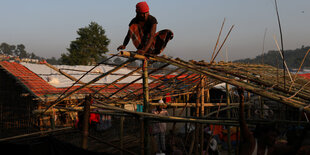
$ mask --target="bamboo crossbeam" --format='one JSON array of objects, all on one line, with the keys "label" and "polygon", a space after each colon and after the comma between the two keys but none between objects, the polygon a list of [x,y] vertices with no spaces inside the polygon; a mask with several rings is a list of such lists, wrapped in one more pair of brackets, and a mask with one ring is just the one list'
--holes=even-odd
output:
[{"label": "bamboo crossbeam", "polygon": [[167,81],[160,84],[150,89],[149,91],[153,90],[158,88],[166,83],[176,79],[180,76],[188,72],[186,69],[185,71],[184,71],[172,78]]},{"label": "bamboo crossbeam", "polygon": [[150,113],[142,112],[136,112],[120,108],[111,106],[107,106],[99,104],[93,104],[93,106],[95,106],[99,108],[101,108],[113,110],[122,111],[122,112],[135,115],[149,118],[163,121],[178,122],[190,122],[194,123],[211,124],[225,125],[232,124],[237,124],[237,121],[221,120],[205,120],[201,119],[187,118],[171,116],[163,116]]},{"label": "bamboo crossbeam", "polygon": [[[117,91],[113,93],[109,96],[106,98],[109,98],[118,93],[122,90],[126,88],[130,85],[136,82],[137,82],[137,81],[142,79],[142,77],[140,77],[135,80],[127,84],[121,88],[117,90]],[[157,71],[166,67],[170,65],[168,64],[166,64],[158,68],[153,70],[150,72],[149,73],[150,76],[152,73],[158,72]]]},{"label": "bamboo crossbeam", "polygon": [[279,46],[275,36],[274,35],[274,39],[277,46],[279,52],[284,64],[285,68],[287,71],[290,78],[291,82],[293,82],[293,79],[290,72],[285,60],[282,52],[283,52],[285,51],[281,50]]},{"label": "bamboo crossbeam", "polygon": [[77,80],[79,79],[77,79],[74,77],[70,75],[65,72],[64,72],[52,65],[48,63],[45,63],[45,65],[54,70],[65,76],[71,80],[73,81],[78,81],[79,85],[80,84],[86,84],[84,82],[80,81]]},{"label": "bamboo crossbeam", "polygon": [[[175,60],[163,58],[163,57],[156,56],[152,56],[159,61],[169,63],[176,66],[183,68],[185,68],[191,71],[195,72],[199,74],[203,74],[207,76],[221,81],[226,82],[232,85],[242,87],[246,89],[248,91],[265,97],[282,103],[289,105],[296,108],[302,108],[308,104],[305,104],[305,103],[292,99],[283,100],[288,97],[286,97],[275,93],[269,92],[264,89],[258,87],[254,87],[245,83],[241,81],[235,80],[237,79],[232,79],[222,76],[209,72],[206,70],[199,69],[194,66],[187,64],[182,64],[182,63]],[[310,108],[306,108],[303,110],[310,112]]]},{"label": "bamboo crossbeam", "polygon": [[[142,67],[138,68],[123,76],[117,79],[111,83],[108,84],[98,90],[94,93],[94,95],[101,91],[102,90],[109,87],[111,85],[115,84],[120,81],[126,78],[142,69]],[[102,95],[105,97],[107,96]]]},{"label": "bamboo crossbeam", "polygon": [[23,138],[31,136],[35,136],[48,134],[58,132],[72,129],[72,127],[67,127],[63,128],[57,129],[45,131],[41,131],[27,134],[19,135],[11,137],[1,138],[0,141],[1,142],[12,140],[16,139]]},{"label": "bamboo crossbeam", "polygon": [[[199,79],[200,78],[198,74],[197,76],[195,76],[192,78],[196,77],[195,79],[189,78],[184,81],[179,82],[179,83],[172,88],[168,86],[165,87],[169,89],[167,90],[163,90],[166,88],[162,88],[161,87],[160,92],[163,92],[163,94],[170,92],[170,93],[174,91],[173,90],[177,89],[178,87],[182,85],[184,86],[184,82],[188,82],[186,81],[192,82]],[[162,95],[157,93],[159,92],[154,92],[150,95],[157,94],[156,96],[160,95],[160,96]],[[157,89],[155,88],[154,89],[150,89],[154,91]],[[166,82],[164,83],[162,83],[162,85],[166,84]],[[192,83],[192,85],[195,85],[195,83]],[[196,86],[191,87],[193,88]]]},{"label": "bamboo crossbeam", "polygon": [[89,85],[98,81],[102,78],[118,70],[135,60],[136,59],[128,59],[128,60],[118,66],[103,74],[95,78],[87,83],[72,91],[65,95],[61,98],[55,101],[54,102],[54,103],[49,106],[45,111],[49,110],[52,107],[58,104],[64,99],[72,95],[76,92],[88,86]]},{"label": "bamboo crossbeam", "polygon": [[[48,63],[45,63],[45,65],[56,71],[65,76],[71,80],[76,82],[80,84],[85,84],[85,83],[79,80],[65,72],[61,71],[61,69],[59,69],[52,65]],[[93,92],[97,91],[95,90],[94,89],[90,87],[90,88]]]},{"label": "bamboo crossbeam", "polygon": [[142,60],[147,59],[151,60],[155,60],[155,59],[151,57],[147,57],[143,55],[137,54],[131,51],[121,51],[120,53],[120,57],[121,56],[129,58],[133,58]]},{"label": "bamboo crossbeam", "polygon": [[[163,79],[167,78],[167,76],[171,74],[180,70],[180,68],[176,68],[178,69],[173,70],[166,74],[162,77],[159,77],[161,78],[152,81],[149,85],[150,85],[158,81],[159,81],[159,79]],[[138,89],[130,93],[123,97],[121,97],[121,99],[125,98],[135,93],[136,93],[142,89],[141,87],[140,89]]]},{"label": "bamboo crossbeam", "polygon": [[[220,73],[223,73],[221,72],[232,74],[242,79],[250,79],[245,76],[244,77],[239,75],[240,73],[237,74],[237,73],[226,71],[228,70],[222,71],[224,70],[220,70]],[[300,96],[301,96],[306,99],[309,99],[308,95],[303,95],[303,97],[301,92],[300,94],[297,95]],[[207,68],[209,72],[214,73],[220,75],[219,73],[215,72],[214,72],[208,69],[212,68],[213,67],[209,67]],[[180,60],[178,61],[181,61],[183,63],[188,64],[188,62]],[[286,93],[290,93],[288,92],[284,89],[279,89],[281,90],[285,92]],[[254,79],[257,79],[255,76]],[[279,93],[281,92],[277,92],[275,93]],[[258,84],[261,85],[261,83]],[[197,68],[200,69],[202,68]],[[203,67],[202,69],[204,69]]]},{"label": "bamboo crossbeam", "polygon": [[[221,72],[227,73],[234,76],[244,79],[245,79],[258,84],[259,85],[263,85],[267,87],[270,87],[274,85],[274,83],[270,82],[270,79],[266,80],[261,80],[261,78],[256,77],[252,75],[244,75],[241,73],[236,73],[230,70],[226,70],[222,68],[212,68],[211,66],[211,68]],[[283,88],[279,85],[275,85],[277,86],[274,86],[274,88],[285,93],[293,94],[295,92],[286,91],[288,90]],[[300,93],[299,95],[298,93],[298,97],[300,97],[304,99],[309,100],[310,98],[308,94],[304,94]]]},{"label": "bamboo crossbeam", "polygon": [[304,57],[301,63],[297,72],[295,73],[293,81],[291,85],[290,86],[289,90],[291,90],[291,89],[294,84],[297,77],[298,73],[299,72],[301,68],[304,63],[305,60],[307,56],[310,51],[310,48],[309,48]]}]

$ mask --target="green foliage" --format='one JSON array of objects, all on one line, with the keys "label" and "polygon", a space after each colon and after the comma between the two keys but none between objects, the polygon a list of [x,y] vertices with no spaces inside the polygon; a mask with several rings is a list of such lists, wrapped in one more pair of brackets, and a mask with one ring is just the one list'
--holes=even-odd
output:
[{"label": "green foliage", "polygon": [[[247,59],[236,60],[235,62],[247,63],[256,64],[263,64],[261,63],[267,64],[272,66],[281,68],[283,67],[282,63],[282,59],[278,51],[269,51],[268,53],[261,55],[259,55],[252,59],[247,58]],[[287,64],[290,69],[296,68],[300,68],[299,67],[307,51],[310,47],[310,46],[306,47],[302,46],[301,48],[298,48],[294,50],[288,50],[284,51],[285,60]],[[310,54],[308,54],[304,63],[302,67],[310,67]]]},{"label": "green foliage", "polygon": [[4,42],[2,44],[1,42],[0,49],[0,53],[8,55],[17,56],[22,59],[23,58],[28,58],[39,59],[41,58],[37,56],[33,53],[27,53],[26,49],[25,51],[25,46],[22,44],[18,44],[17,46],[13,45],[10,45]]},{"label": "green foliage", "polygon": [[1,53],[9,55],[12,55],[14,50],[15,50],[15,46],[14,45],[10,45],[4,42],[5,43],[1,43],[0,48]]},{"label": "green foliage", "polygon": [[59,65],[60,64],[60,60],[55,58],[56,57],[54,57],[46,59],[47,63],[54,65]]},{"label": "green foliage", "polygon": [[101,57],[105,57],[102,55],[109,51],[108,50],[107,46],[109,45],[110,41],[106,36],[105,34],[105,30],[99,25],[95,22],[91,22],[87,27],[81,28],[76,33],[80,36],[73,41],[71,41],[70,48],[67,49],[69,53],[61,55],[61,60],[62,64],[71,65],[89,65],[93,60],[97,62],[103,58]]}]

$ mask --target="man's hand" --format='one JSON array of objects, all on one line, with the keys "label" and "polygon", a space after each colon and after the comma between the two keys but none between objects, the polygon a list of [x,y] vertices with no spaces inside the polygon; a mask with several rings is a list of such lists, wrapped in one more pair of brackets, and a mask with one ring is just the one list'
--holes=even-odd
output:
[{"label": "man's hand", "polygon": [[123,50],[127,47],[125,45],[121,45],[117,48],[118,52],[119,50]]}]

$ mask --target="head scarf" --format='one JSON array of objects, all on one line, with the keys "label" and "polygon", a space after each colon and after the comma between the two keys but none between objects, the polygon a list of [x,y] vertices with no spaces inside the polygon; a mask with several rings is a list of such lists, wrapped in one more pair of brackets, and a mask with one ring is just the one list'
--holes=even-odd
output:
[{"label": "head scarf", "polygon": [[136,8],[136,12],[139,13],[145,13],[149,12],[149,7],[147,3],[145,2],[147,1],[145,1],[137,3]]}]

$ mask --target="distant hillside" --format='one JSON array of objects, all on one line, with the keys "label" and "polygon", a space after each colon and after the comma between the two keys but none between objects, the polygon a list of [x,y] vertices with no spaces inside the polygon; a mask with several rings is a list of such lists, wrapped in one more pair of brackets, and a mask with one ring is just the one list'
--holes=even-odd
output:
[{"label": "distant hillside", "polygon": [[[259,55],[252,59],[248,58],[234,61],[235,62],[247,63],[256,64],[262,64],[262,63],[270,65],[276,67],[282,68],[282,60],[280,55],[278,51],[269,51],[269,52],[262,55]],[[310,47],[310,46],[305,47],[303,46],[300,48],[298,48],[294,50],[286,50],[284,51],[286,63],[290,69],[296,68],[300,68],[299,67],[307,51]],[[305,61],[303,65],[303,68],[310,68],[310,52],[307,56]]]}]

